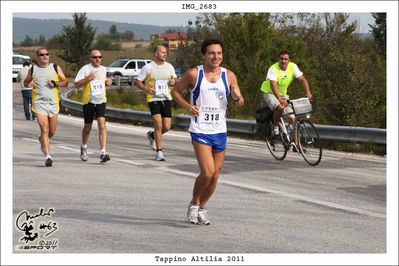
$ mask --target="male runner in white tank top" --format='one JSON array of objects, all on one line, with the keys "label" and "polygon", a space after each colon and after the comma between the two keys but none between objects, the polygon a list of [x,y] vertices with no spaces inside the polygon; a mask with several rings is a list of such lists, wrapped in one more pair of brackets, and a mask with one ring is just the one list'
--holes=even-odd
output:
[{"label": "male runner in white tank top", "polygon": [[[202,43],[201,51],[203,59],[203,65],[188,70],[172,91],[172,96],[177,103],[188,111],[192,117],[189,130],[192,138],[192,142],[199,166],[201,172],[195,182],[192,200],[189,205],[186,218],[187,221],[196,224],[205,225],[209,225],[210,221],[206,217],[204,208],[214,191],[224,162],[227,137],[226,119],[227,101],[227,96],[231,93],[232,99],[241,106],[244,104],[244,99],[241,94],[235,74],[231,71],[220,66],[223,58],[223,45],[221,41],[214,39],[209,39]],[[182,94],[183,90],[191,88],[191,99],[189,104],[184,98]]]}]

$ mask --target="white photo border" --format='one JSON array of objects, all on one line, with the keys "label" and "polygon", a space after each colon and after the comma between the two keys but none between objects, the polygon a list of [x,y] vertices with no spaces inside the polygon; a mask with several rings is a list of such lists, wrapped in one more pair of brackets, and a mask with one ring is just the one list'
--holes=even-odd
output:
[{"label": "white photo border", "polygon": [[[10,60],[12,52],[12,21],[14,13],[27,13],[44,12],[55,13],[59,12],[116,13],[126,12],[130,7],[134,14],[143,12],[152,13],[200,13],[204,11],[196,10],[182,10],[181,3],[198,3],[198,1],[113,1],[111,6],[108,1],[27,1],[21,2],[1,1],[1,138],[1,264],[36,265],[81,264],[111,265],[116,263],[122,265],[150,265],[162,263],[154,263],[154,254],[16,254],[12,252],[12,203],[12,158],[8,155],[12,154],[12,105],[12,91],[10,85],[11,64]],[[241,263],[246,265],[329,264],[344,264],[383,265],[398,262],[398,168],[397,164],[398,158],[398,35],[398,3],[394,1],[204,1],[204,3],[217,3],[217,9],[211,12],[297,12],[337,12],[354,13],[387,12],[387,143],[387,207],[387,254],[245,254],[247,262]],[[188,257],[195,254],[182,254]],[[224,254],[206,254],[219,256]],[[174,256],[175,254],[161,254]]]}]

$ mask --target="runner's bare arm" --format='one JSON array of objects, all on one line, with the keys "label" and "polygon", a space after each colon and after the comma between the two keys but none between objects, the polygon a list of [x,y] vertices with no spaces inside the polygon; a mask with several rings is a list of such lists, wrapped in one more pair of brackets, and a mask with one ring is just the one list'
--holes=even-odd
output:
[{"label": "runner's bare arm", "polygon": [[228,70],[227,75],[228,75],[229,85],[231,91],[231,95],[234,101],[238,103],[240,106],[244,105],[244,99],[242,95],[241,94],[240,88],[239,88],[237,79],[235,75],[232,71]]},{"label": "runner's bare arm", "polygon": [[68,80],[65,76],[61,68],[57,64],[57,71],[59,79],[58,83],[58,87],[67,87],[68,85]]},{"label": "runner's bare arm", "polygon": [[24,82],[24,86],[28,88],[29,88],[33,87],[34,83],[32,77],[31,71],[29,69],[29,71],[26,78],[25,78]]},{"label": "runner's bare arm", "polygon": [[194,68],[187,71],[180,80],[175,86],[171,92],[173,98],[180,106],[188,111],[191,115],[198,116],[199,114],[199,110],[197,106],[193,106],[188,102],[185,100],[182,94],[184,90],[195,87],[195,82],[197,78],[197,74],[198,70]]}]

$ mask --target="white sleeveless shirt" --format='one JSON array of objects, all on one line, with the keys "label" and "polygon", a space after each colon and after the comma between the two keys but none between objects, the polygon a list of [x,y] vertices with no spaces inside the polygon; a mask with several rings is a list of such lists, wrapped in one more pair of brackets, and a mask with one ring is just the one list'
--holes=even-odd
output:
[{"label": "white sleeveless shirt", "polygon": [[59,78],[57,73],[52,62],[46,67],[39,67],[38,65],[34,65],[32,71],[33,69],[32,79],[35,80],[37,85],[33,87],[32,92],[32,102],[37,103],[43,103],[58,104],[59,100],[58,87],[53,88],[48,85],[48,81],[51,80],[58,82]]},{"label": "white sleeveless shirt", "polygon": [[199,117],[192,116],[189,129],[189,132],[196,133],[209,134],[226,133],[227,131],[226,120],[227,102],[227,97],[229,94],[229,90],[227,76],[227,71],[225,68],[221,68],[221,73],[219,79],[213,84],[206,79],[202,64],[201,66],[197,66],[198,72],[196,84],[191,92],[191,97],[190,99],[191,105],[198,106],[199,110]]}]

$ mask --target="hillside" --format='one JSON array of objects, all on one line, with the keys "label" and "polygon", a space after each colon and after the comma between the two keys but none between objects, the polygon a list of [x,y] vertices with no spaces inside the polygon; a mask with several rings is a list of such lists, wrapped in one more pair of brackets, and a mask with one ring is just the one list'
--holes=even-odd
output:
[{"label": "hillside", "polygon": [[[13,17],[13,43],[19,43],[24,40],[26,36],[36,39],[41,35],[44,35],[47,40],[62,30],[62,26],[67,25],[73,25],[73,19],[28,19]],[[110,27],[114,24],[117,28],[118,32],[131,31],[135,32],[135,39],[138,40],[142,39],[147,40],[150,38],[151,34],[164,32],[170,28],[177,28],[174,26],[160,26],[124,23],[96,20],[87,20],[96,30],[96,34],[108,33]],[[184,27],[178,28],[183,32],[185,31]]]}]

